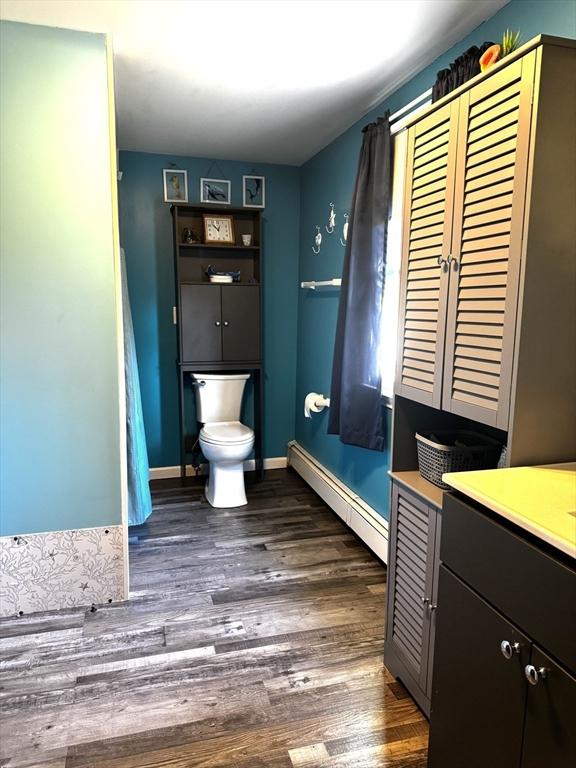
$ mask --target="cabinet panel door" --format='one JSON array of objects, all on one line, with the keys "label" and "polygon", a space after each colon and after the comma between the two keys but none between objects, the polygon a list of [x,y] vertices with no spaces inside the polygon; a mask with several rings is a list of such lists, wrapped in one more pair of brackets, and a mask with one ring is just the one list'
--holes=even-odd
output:
[{"label": "cabinet panel door", "polygon": [[223,361],[258,361],[260,357],[260,292],[258,286],[222,286]]},{"label": "cabinet panel door", "polygon": [[441,265],[450,253],[458,114],[457,102],[453,102],[438,110],[409,129],[407,144],[407,160],[403,220],[402,267],[396,393],[430,406],[440,407],[441,396],[448,276]]},{"label": "cabinet panel door", "polygon": [[502,429],[508,428],[517,302],[527,179],[535,56],[532,52],[458,98],[460,106],[457,169],[455,191],[452,255],[449,272],[450,278],[442,407],[447,410]]},{"label": "cabinet panel door", "polygon": [[203,362],[222,361],[221,308],[220,286],[209,285],[203,286],[181,284],[180,329],[182,362]]},{"label": "cabinet panel door", "polygon": [[[394,484],[392,495],[391,543],[388,586],[389,592],[387,626],[387,642],[392,644],[396,652],[421,690],[425,693],[428,668],[428,649],[430,620],[428,602],[432,592],[435,525],[435,512],[424,501],[401,486]],[[409,687],[409,680],[404,683]]]},{"label": "cabinet panel door", "polygon": [[[440,571],[430,727],[429,768],[517,768],[520,764],[527,683],[523,671],[530,654],[530,641],[441,564]],[[507,659],[501,651],[501,641],[520,644],[520,652]]]},{"label": "cabinet panel door", "polygon": [[536,685],[528,685],[528,691],[522,763],[522,768],[539,768],[546,766],[557,768],[573,768],[576,764],[576,679],[554,663],[549,657],[537,648],[533,648],[531,663],[538,671],[542,667],[546,669],[546,676],[539,679]]}]

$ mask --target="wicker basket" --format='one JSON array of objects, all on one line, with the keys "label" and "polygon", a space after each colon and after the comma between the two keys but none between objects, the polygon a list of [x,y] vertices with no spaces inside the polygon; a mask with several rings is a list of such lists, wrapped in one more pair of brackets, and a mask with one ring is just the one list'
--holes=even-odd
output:
[{"label": "wicker basket", "polygon": [[451,488],[441,480],[444,473],[483,469],[496,467],[501,448],[499,441],[471,431],[461,430],[439,430],[427,436],[416,433],[417,449],[419,470],[422,477],[439,487],[446,490]]}]

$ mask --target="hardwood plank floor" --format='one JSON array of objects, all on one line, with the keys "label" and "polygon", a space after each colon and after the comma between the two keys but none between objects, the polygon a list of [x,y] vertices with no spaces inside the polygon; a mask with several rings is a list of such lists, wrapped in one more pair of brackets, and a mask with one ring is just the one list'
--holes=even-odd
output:
[{"label": "hardwood plank floor", "polygon": [[153,490],[154,511],[146,524],[132,530],[138,537],[130,546],[131,597],[127,603],[97,607],[96,612],[73,610],[0,621],[0,705],[2,713],[0,764],[4,768],[328,768],[425,768],[428,731],[427,722],[402,686],[383,667],[383,634],[386,570],[293,471],[268,471],[264,482],[249,487],[247,507],[229,510],[210,508],[202,498],[202,486],[195,481],[156,481]]}]

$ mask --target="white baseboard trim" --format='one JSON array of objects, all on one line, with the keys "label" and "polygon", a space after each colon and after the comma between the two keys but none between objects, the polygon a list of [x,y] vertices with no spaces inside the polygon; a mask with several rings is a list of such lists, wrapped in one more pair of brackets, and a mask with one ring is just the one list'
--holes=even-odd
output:
[{"label": "white baseboard trim", "polygon": [[[154,480],[161,479],[176,478],[180,476],[180,465],[173,466],[150,468],[149,473],[149,479]],[[286,468],[288,462],[287,457],[282,456],[278,457],[273,457],[264,459],[264,469],[279,469]],[[255,459],[244,461],[244,471],[253,471],[255,468]],[[200,474],[203,475],[207,474],[208,468],[208,464],[202,464],[200,468]],[[187,464],[186,471],[187,476],[194,476],[195,474],[191,466]]]},{"label": "white baseboard trim", "polygon": [[384,563],[388,563],[388,522],[360,497],[320,463],[294,440],[288,444],[288,463],[318,494],[326,503]]}]

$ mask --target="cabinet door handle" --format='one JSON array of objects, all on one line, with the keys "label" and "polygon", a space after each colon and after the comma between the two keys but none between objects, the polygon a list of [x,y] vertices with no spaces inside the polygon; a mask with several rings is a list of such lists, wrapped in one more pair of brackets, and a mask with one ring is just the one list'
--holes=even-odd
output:
[{"label": "cabinet door handle", "polygon": [[228,321],[224,321],[223,323],[224,327],[228,327],[229,326],[229,322]]},{"label": "cabinet door handle", "polygon": [[459,267],[459,263],[457,259],[451,254],[450,253],[446,261],[446,271],[448,271],[450,267],[450,265],[454,265],[453,266],[454,271],[457,271]]},{"label": "cabinet door handle", "polygon": [[425,597],[422,597],[421,600],[422,603],[425,607],[429,602],[429,598]]},{"label": "cabinet door handle", "polygon": [[508,660],[512,658],[514,654],[520,654],[520,645],[518,642],[512,643],[504,639],[500,644],[500,649],[503,656]]},{"label": "cabinet door handle", "polygon": [[531,665],[526,665],[524,670],[526,678],[531,685],[537,685],[540,680],[547,677],[547,669],[544,667],[537,668],[530,664]]},{"label": "cabinet door handle", "polygon": [[215,321],[215,325],[216,327],[220,327],[221,323],[220,321]]}]

